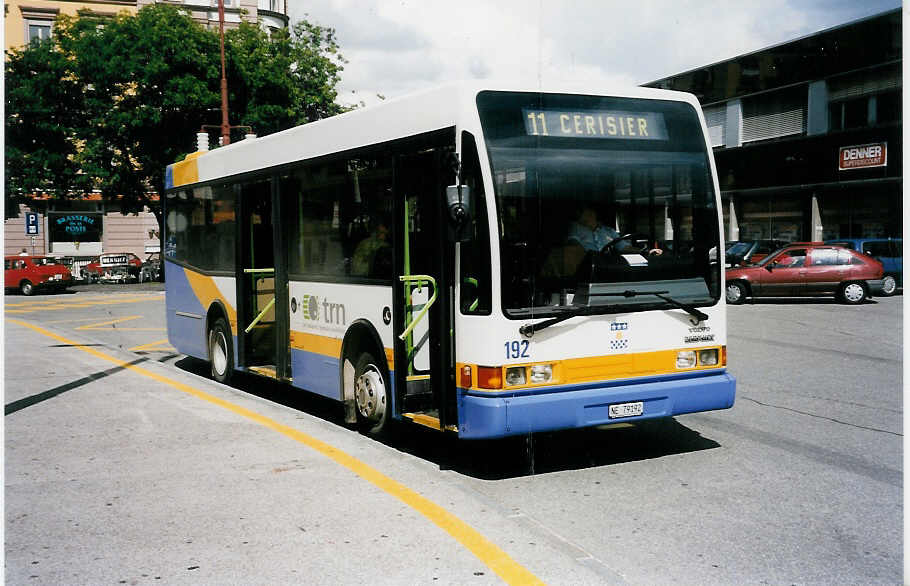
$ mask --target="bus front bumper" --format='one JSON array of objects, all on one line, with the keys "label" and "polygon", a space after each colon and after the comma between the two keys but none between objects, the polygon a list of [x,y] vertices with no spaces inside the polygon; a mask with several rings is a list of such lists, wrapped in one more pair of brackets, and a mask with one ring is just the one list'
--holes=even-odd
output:
[{"label": "bus front bumper", "polygon": [[[722,371],[698,376],[664,378],[552,387],[526,394],[510,393],[506,395],[459,389],[459,437],[467,439],[495,438],[530,433],[636,421],[732,407],[735,399],[735,377]],[[643,402],[643,411],[641,415],[619,418],[609,418],[609,406],[618,404]]]}]

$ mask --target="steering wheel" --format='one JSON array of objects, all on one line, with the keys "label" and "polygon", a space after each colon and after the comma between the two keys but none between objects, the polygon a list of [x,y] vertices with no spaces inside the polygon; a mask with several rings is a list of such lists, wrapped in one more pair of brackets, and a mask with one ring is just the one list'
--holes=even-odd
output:
[{"label": "steering wheel", "polygon": [[620,242],[626,240],[632,241],[639,239],[647,239],[646,235],[639,233],[628,233],[617,237],[608,242],[601,248],[600,253],[603,254],[610,252],[611,249]]}]

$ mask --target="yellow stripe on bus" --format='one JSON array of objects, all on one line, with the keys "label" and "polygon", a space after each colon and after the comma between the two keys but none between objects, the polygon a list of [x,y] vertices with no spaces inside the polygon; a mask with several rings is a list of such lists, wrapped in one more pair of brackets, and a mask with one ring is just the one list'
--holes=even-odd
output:
[{"label": "yellow stripe on bus", "polygon": [[[337,358],[341,358],[342,340],[338,338],[291,330],[290,334],[290,346],[294,349],[320,354],[328,357]],[[390,348],[383,348],[390,370],[394,370],[394,363],[393,350]]]},{"label": "yellow stripe on bus", "polygon": [[184,272],[189,283],[197,299],[200,303],[204,311],[207,311],[213,302],[217,300],[221,302],[228,312],[228,319],[233,333],[237,334],[237,320],[236,309],[230,305],[221,293],[212,277],[200,274],[185,268]]},{"label": "yellow stripe on bus", "polygon": [[279,423],[260,414],[185,384],[119,359],[53,333],[35,325],[15,319],[7,321],[27,328],[96,357],[152,379],[251,420],[307,446],[342,466],[413,508],[447,533],[466,548],[508,584],[544,584],[541,580],[472,527],[442,507],[345,452],[298,430]]},{"label": "yellow stripe on bus", "polygon": [[172,178],[174,187],[195,183],[199,181],[197,158],[203,154],[203,152],[197,151],[186,156],[184,160],[173,164],[172,167]]},{"label": "yellow stripe on bus", "polygon": [[721,348],[717,346],[710,347],[687,348],[559,360],[545,361],[533,363],[511,364],[502,367],[494,366],[490,368],[501,368],[503,372],[501,380],[505,380],[504,373],[506,368],[524,366],[535,364],[551,364],[553,369],[553,380],[547,383],[506,386],[501,389],[491,389],[477,387],[477,365],[461,363],[456,364],[458,372],[462,372],[465,366],[471,367],[472,375],[471,389],[490,392],[508,391],[545,385],[562,384],[577,384],[656,375],[676,374],[693,371],[724,368],[721,364],[686,368],[676,368],[677,355],[681,351],[697,351],[712,348],[718,351],[717,360],[721,359]]}]

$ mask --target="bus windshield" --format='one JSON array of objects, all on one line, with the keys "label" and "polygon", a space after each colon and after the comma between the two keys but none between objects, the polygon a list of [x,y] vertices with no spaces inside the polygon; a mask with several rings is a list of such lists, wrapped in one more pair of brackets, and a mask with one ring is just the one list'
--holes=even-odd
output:
[{"label": "bus windshield", "polygon": [[493,174],[500,235],[502,298],[505,315],[517,318],[563,314],[572,307],[588,313],[622,312],[673,307],[673,301],[693,306],[714,305],[720,297],[719,221],[708,155],[697,112],[688,104],[672,101],[529,93],[482,92],[478,97],[478,106]]}]

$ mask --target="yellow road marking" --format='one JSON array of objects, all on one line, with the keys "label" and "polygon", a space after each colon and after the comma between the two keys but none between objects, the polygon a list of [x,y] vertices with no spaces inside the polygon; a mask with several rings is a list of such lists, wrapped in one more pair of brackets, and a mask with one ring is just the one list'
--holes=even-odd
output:
[{"label": "yellow road marking", "polygon": [[63,320],[55,320],[43,322],[46,324],[58,324],[75,323],[95,320],[98,317],[92,317],[90,318],[69,319]]},{"label": "yellow road marking", "polygon": [[165,338],[165,339],[141,345],[128,349],[130,351],[164,350],[175,350],[169,343],[169,339]]},{"label": "yellow road marking", "polygon": [[9,319],[8,321],[27,328],[99,358],[172,387],[260,424],[307,446],[351,471],[416,510],[459,542],[508,584],[544,584],[541,580],[469,525],[438,505],[354,457],[316,438],[275,421],[260,414],[190,386],[67,339],[35,325],[16,319]]},{"label": "yellow road marking", "polygon": [[[105,326],[111,325],[112,326],[122,322],[129,321],[141,318],[145,316],[135,315],[137,316],[130,316],[93,324],[89,324],[77,327],[76,330],[84,330],[107,329]],[[122,331],[166,331],[166,328],[144,327],[117,327],[111,329],[116,329]]]},{"label": "yellow road marking", "polygon": [[[19,314],[30,313],[38,311],[56,311],[67,310],[75,308],[87,308],[99,305],[109,305],[145,302],[156,299],[150,295],[143,298],[111,299],[107,299],[95,301],[75,301],[71,302],[63,301],[57,301],[53,303],[41,302],[36,302],[32,304],[5,304],[5,312],[9,314]],[[17,309],[14,307],[21,307]]]},{"label": "yellow road marking", "polygon": [[93,324],[89,324],[78,327],[77,330],[99,329],[105,326],[133,320],[143,317],[139,315],[135,315],[133,316],[128,316],[121,318],[106,321]]}]

